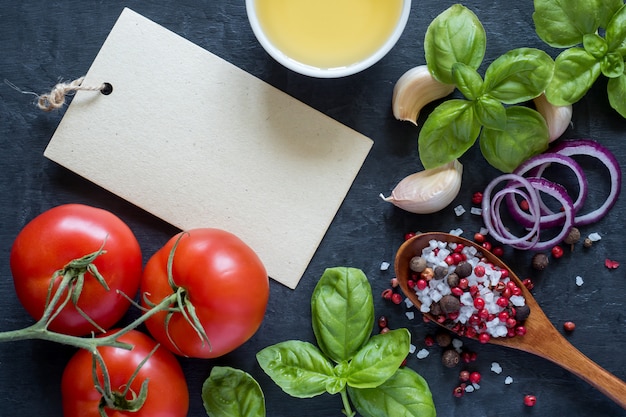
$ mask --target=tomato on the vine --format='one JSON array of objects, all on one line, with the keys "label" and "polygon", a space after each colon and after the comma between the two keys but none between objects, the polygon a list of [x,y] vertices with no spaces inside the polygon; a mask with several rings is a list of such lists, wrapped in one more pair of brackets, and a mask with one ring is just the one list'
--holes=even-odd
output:
[{"label": "tomato on the vine", "polygon": [[[47,327],[51,330],[72,335],[85,335],[95,331],[109,329],[121,319],[130,306],[130,302],[121,292],[132,299],[136,294],[140,284],[142,269],[142,258],[140,246],[131,229],[118,217],[106,210],[79,204],[66,204],[47,210],[30,221],[18,234],[11,249],[10,265],[18,298],[30,315],[37,320],[41,318],[50,296],[56,292],[65,273],[74,274],[76,278],[69,287],[75,294],[74,299],[68,302]],[[91,262],[96,267],[70,271],[64,268],[72,261],[97,252],[101,247],[104,251]],[[95,271],[99,272],[109,289],[96,279]],[[54,286],[49,288],[56,271],[62,272],[54,278]],[[62,301],[67,298],[67,291],[63,294]],[[94,326],[86,316],[100,327]]]},{"label": "tomato on the vine", "polygon": [[[108,417],[186,417],[189,406],[189,392],[183,371],[176,357],[165,348],[158,345],[153,339],[137,330],[132,330],[116,340],[133,345],[132,350],[107,346],[97,348],[103,360],[110,384],[110,401],[112,405],[103,407]],[[92,355],[89,351],[81,349],[70,359],[63,373],[61,386],[64,417],[100,417],[99,406],[106,403],[101,392],[97,390],[92,371],[94,364]],[[147,394],[145,401],[137,411],[127,411],[128,402],[140,394],[142,385],[147,380]],[[97,368],[98,384],[100,388],[106,387],[103,377],[102,367],[98,363]],[[139,367],[139,371],[133,379],[132,376]]]},{"label": "tomato on the vine", "polygon": [[[264,317],[269,295],[269,282],[266,269],[256,253],[238,237],[223,230],[208,228],[200,228],[181,233],[175,236],[153,255],[146,265],[141,283],[142,305],[148,307],[181,290],[183,294],[183,304],[192,304],[193,308],[185,306],[182,311],[171,313],[164,311],[154,315],[146,321],[146,326],[154,338],[173,352],[185,356],[203,358],[213,358],[226,354],[243,344],[258,330]],[[189,318],[194,312],[208,340],[203,340]],[[174,248],[171,275],[168,275],[168,260]]]}]

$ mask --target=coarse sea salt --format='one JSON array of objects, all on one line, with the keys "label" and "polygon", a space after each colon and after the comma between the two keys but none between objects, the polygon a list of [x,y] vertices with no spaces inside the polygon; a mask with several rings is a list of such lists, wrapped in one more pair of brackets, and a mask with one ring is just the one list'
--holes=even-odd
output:
[{"label": "coarse sea salt", "polygon": [[429,352],[427,349],[423,348],[424,349],[421,349],[417,352],[416,357],[419,359],[423,359],[429,356]]},{"label": "coarse sea salt", "polygon": [[482,215],[482,209],[477,207],[473,207],[470,209],[470,213],[473,215],[478,215],[478,216]]},{"label": "coarse sea salt", "polygon": [[596,242],[602,239],[599,233],[595,232],[590,234],[589,233],[588,237],[592,242]]},{"label": "coarse sea salt", "polygon": [[491,367],[491,371],[497,374],[499,374],[502,372],[502,368],[498,362],[492,362]]},{"label": "coarse sea salt", "polygon": [[411,354],[415,352],[416,350],[416,346],[412,344],[410,344],[409,353],[411,353]]},{"label": "coarse sea salt", "polygon": [[513,378],[511,376],[507,376],[504,381],[505,384],[508,385],[512,384],[513,382]]},{"label": "coarse sea salt", "polygon": [[415,313],[413,311],[409,311],[405,313],[406,316],[409,320],[413,320],[415,317]]},{"label": "coarse sea salt", "polygon": [[464,214],[466,212],[465,208],[461,205],[457,205],[459,206],[454,207],[454,211],[456,216],[460,216]]},{"label": "coarse sea salt", "polygon": [[584,284],[584,281],[582,277],[580,276],[576,276],[575,281],[576,279],[576,285],[580,287],[581,286]]},{"label": "coarse sea salt", "polygon": [[390,265],[390,263],[388,262],[382,262],[380,266],[380,270],[383,271],[385,271],[389,269]]}]

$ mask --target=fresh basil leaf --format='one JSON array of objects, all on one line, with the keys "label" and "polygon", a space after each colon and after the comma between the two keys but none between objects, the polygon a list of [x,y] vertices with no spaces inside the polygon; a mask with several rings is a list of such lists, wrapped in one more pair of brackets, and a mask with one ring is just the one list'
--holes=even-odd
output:
[{"label": "fresh basil leaf", "polygon": [[514,106],[506,108],[507,118],[506,130],[497,130],[484,128],[480,137],[480,148],[485,159],[494,167],[504,172],[510,173],[520,164],[529,158],[546,150],[549,142],[549,132],[545,119],[535,110],[521,106]]},{"label": "fresh basil leaf", "polygon": [[373,388],[382,384],[396,372],[409,353],[410,345],[410,333],[406,328],[401,328],[373,336],[359,351],[354,357],[350,363],[347,378],[347,385],[358,388]]},{"label": "fresh basil leaf", "polygon": [[626,5],[623,5],[610,21],[606,29],[605,38],[608,43],[608,47],[609,51],[618,53],[624,57],[626,54]]},{"label": "fresh basil leaf", "polygon": [[600,62],[585,50],[581,48],[571,48],[564,51],[556,58],[553,76],[545,92],[548,101],[554,105],[559,106],[563,106],[573,104],[582,98],[593,84],[600,74]]},{"label": "fresh basil leaf", "polygon": [[481,94],[483,83],[482,78],[474,68],[462,63],[458,62],[452,65],[452,72],[454,83],[461,93],[469,100],[476,100]]},{"label": "fresh basil leaf", "polygon": [[538,36],[545,42],[553,47],[568,48],[582,43],[582,39],[585,34],[595,33],[607,10],[603,9],[602,14],[598,10],[599,4],[606,0],[594,0],[576,1],[574,5],[571,0],[534,0],[534,8],[533,19]]},{"label": "fresh basil leaf", "polygon": [[460,4],[455,4],[436,17],[430,24],[427,29],[424,42],[425,58],[430,71],[437,80],[446,84],[453,84],[452,67],[455,63],[463,63],[474,69],[478,69],[483,60],[486,48],[486,35],[482,24],[473,12]]},{"label": "fresh basil leaf", "polygon": [[605,39],[595,33],[591,34],[585,34],[583,37],[583,45],[584,49],[597,59],[600,59],[604,57],[608,51],[608,45]]},{"label": "fresh basil leaf", "polygon": [[619,53],[612,52],[605,56],[601,63],[601,70],[602,74],[609,78],[616,78],[621,76],[624,72],[624,59]]},{"label": "fresh basil leaf", "polygon": [[425,379],[411,369],[405,368],[399,368],[395,374],[384,383],[376,388],[361,389],[348,386],[348,394],[357,411],[363,416],[374,417],[436,417],[436,410],[430,389]]},{"label": "fresh basil leaf", "polygon": [[609,101],[612,108],[614,108],[622,117],[626,118],[626,74],[622,74],[619,78],[613,78],[608,81],[607,89]]},{"label": "fresh basil leaf", "polygon": [[596,3],[596,11],[598,18],[598,23],[601,28],[608,28],[609,23],[616,13],[618,13],[624,6],[623,0],[594,0]]},{"label": "fresh basil leaf", "polygon": [[460,157],[474,144],[480,132],[481,125],[474,113],[472,101],[453,99],[444,102],[435,108],[427,118],[419,134],[418,140],[419,156],[424,168],[428,169],[440,166]]},{"label": "fresh basil leaf", "polygon": [[257,353],[256,358],[261,367],[269,377],[289,395],[300,398],[309,398],[327,392],[327,387],[332,387],[337,383],[332,364],[319,349],[310,343],[296,340],[291,340],[267,347]]},{"label": "fresh basil leaf", "polygon": [[359,349],[369,338],[372,332],[374,320],[374,307],[371,287],[365,274],[360,269],[343,267],[327,268],[316,286],[311,297],[312,319],[313,330],[321,350],[331,359],[337,363],[350,360]]},{"label": "fresh basil leaf", "polygon": [[476,101],[474,109],[476,116],[482,125],[489,128],[497,130],[504,130],[506,126],[506,112],[505,108],[500,101],[488,96],[483,96]]},{"label": "fresh basil leaf", "polygon": [[204,406],[209,417],[266,417],[266,412],[264,396],[260,386],[252,376],[243,371],[229,367],[214,366],[210,374],[203,384],[201,394]]},{"label": "fresh basil leaf", "polygon": [[485,73],[484,92],[506,104],[515,104],[532,99],[542,94],[549,82],[554,68],[554,63],[552,59],[546,52],[533,48],[519,48],[507,52],[499,57],[490,64]]}]

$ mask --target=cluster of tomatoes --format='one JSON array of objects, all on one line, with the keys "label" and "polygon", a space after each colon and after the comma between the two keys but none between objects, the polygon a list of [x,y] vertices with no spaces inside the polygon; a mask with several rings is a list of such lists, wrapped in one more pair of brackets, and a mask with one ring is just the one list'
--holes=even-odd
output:
[{"label": "cluster of tomatoes", "polygon": [[[145,322],[149,334],[133,329],[119,337],[118,341],[132,345],[132,349],[110,346],[97,347],[103,362],[96,366],[91,352],[81,349],[73,356],[65,368],[62,382],[64,417],[83,416],[99,416],[99,406],[103,398],[100,387],[110,386],[119,401],[107,405],[116,416],[187,416],[189,395],[185,378],[176,355],[203,358],[219,357],[235,349],[248,340],[258,329],[264,317],[269,295],[269,285],[267,273],[261,261],[253,250],[233,234],[219,229],[194,229],[175,236],[153,255],[144,267],[140,245],[130,228],[118,217],[105,210],[78,204],[69,204],[53,208],[37,216],[20,231],[12,247],[10,261],[15,287],[19,300],[35,320],[39,320],[73,260],[98,252],[90,267],[63,292],[59,307],[50,320],[46,330],[72,336],[106,335],[118,329],[113,329],[131,307],[133,298],[138,297],[145,313],[179,289],[187,307],[173,313],[170,307],[150,315]],[[142,391],[142,385],[148,379],[147,398],[139,411],[125,410],[125,399],[130,400]],[[200,325],[205,338],[199,337],[194,322]],[[100,370],[106,368],[106,381]],[[91,369],[97,369],[97,381]],[[198,320],[190,323],[189,315]],[[99,274],[104,282],[95,279]]]}]

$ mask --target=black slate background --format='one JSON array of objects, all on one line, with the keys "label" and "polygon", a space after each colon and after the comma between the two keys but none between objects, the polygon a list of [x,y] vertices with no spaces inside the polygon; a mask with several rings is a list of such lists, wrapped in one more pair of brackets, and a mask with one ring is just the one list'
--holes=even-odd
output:
[{"label": "black slate background", "polygon": [[[406,231],[464,229],[469,237],[482,226],[479,218],[469,214],[471,193],[481,189],[498,173],[486,165],[475,148],[462,158],[465,169],[463,189],[453,204],[463,204],[469,212],[457,218],[449,208],[433,216],[411,215],[379,200],[378,193],[388,194],[401,178],[420,169],[416,151],[417,127],[394,120],[390,107],[393,84],[408,68],[423,64],[423,38],[428,22],[453,3],[430,0],[415,1],[407,28],[395,48],[379,63],[358,75],[334,80],[313,79],[290,72],[272,60],[257,43],[246,19],[244,2],[219,0],[146,1],[88,0],[0,2],[0,77],[25,91],[44,92],[59,80],[75,79],[86,72],[122,9],[127,6],[375,140],[371,152],[296,291],[272,282],[270,302],[262,328],[250,341],[236,351],[217,360],[181,359],[191,390],[191,417],[205,416],[200,397],[200,386],[214,365],[230,365],[250,372],[260,383],[266,395],[268,417],[342,416],[340,398],[327,395],[305,400],[288,397],[268,379],[255,362],[254,354],[267,345],[294,338],[314,342],[310,321],[309,296],[324,268],[343,265],[362,268],[372,283],[378,315],[388,315],[391,327],[409,327],[418,350],[423,347],[423,338],[435,328],[405,317],[405,306],[392,306],[378,297],[393,276],[393,270],[380,271],[381,261],[391,262]],[[25,223],[48,208],[65,203],[84,203],[108,209],[126,221],[137,235],[147,259],[178,230],[44,158],[42,153],[64,112],[43,113],[34,106],[34,95],[22,94],[2,82],[0,90],[0,331],[24,327],[32,322],[14,296],[8,260],[12,241]],[[529,267],[530,254],[508,250],[505,256],[521,277],[531,276],[536,281],[534,295],[558,329],[565,320],[573,320],[578,328],[567,337],[579,350],[622,379],[626,379],[625,252],[622,221],[626,200],[622,197],[606,219],[582,229],[583,234],[598,232],[604,238],[588,251],[579,247],[538,274]],[[420,361],[412,355],[407,364],[428,379],[440,417],[518,416],[626,416],[626,412],[583,381],[547,361],[525,353],[465,340],[465,347],[478,353],[478,360],[467,368],[483,372],[481,389],[458,400],[451,395],[461,368],[447,369],[440,364],[440,349],[433,346],[429,357]],[[0,345],[0,416],[61,416],[60,376],[74,349],[37,340]],[[526,46],[542,48],[555,56],[556,52],[542,43],[534,33],[531,1],[470,0],[464,3],[478,15],[487,31],[488,43],[485,65],[511,48]],[[575,105],[573,124],[564,137],[597,139],[611,149],[621,161],[626,161],[626,121],[609,108],[604,81],[599,81],[584,99]],[[602,198],[607,189],[602,169],[589,162],[591,189],[590,205]],[[534,408],[526,408],[521,401],[526,393],[534,393],[539,400]],[[602,264],[607,257],[625,263],[616,270],[607,270]],[[489,371],[491,361],[498,361],[504,370],[500,376]],[[586,284],[577,288],[574,276],[583,275]],[[507,374],[515,381],[509,386],[502,382]]]}]

